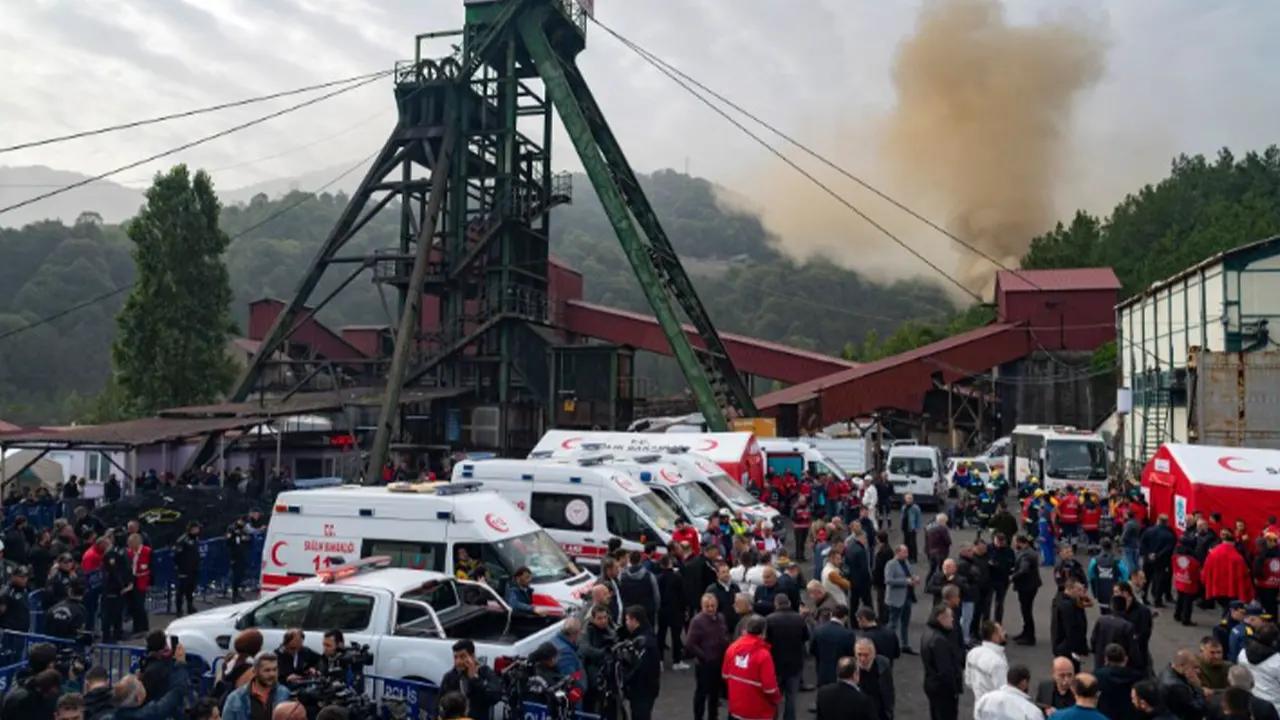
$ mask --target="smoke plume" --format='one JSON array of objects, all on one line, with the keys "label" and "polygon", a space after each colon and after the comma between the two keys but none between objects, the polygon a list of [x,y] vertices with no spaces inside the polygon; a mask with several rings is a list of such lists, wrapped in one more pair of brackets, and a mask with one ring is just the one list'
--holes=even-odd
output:
[{"label": "smoke plume", "polygon": [[[1101,77],[1105,47],[1091,28],[1062,20],[1025,26],[1008,24],[999,0],[939,0],[925,4],[914,30],[898,48],[891,73],[897,102],[879,125],[853,122],[825,131],[835,137],[819,145],[836,148],[836,161],[866,173],[866,178],[1005,265],[1016,266],[1033,236],[1049,230],[1057,218],[1054,195],[1068,179],[1073,109],[1079,95]],[[781,249],[799,257],[821,254],[853,269],[928,276],[932,272],[850,214],[830,198],[787,173],[781,182],[770,181],[765,221],[781,236]],[[898,211],[845,183],[841,190],[913,247],[951,271],[976,292],[988,287],[996,267]],[[866,161],[868,146],[876,150],[874,165]]]},{"label": "smoke plume", "polygon": [[[944,211],[947,229],[1006,265],[1016,266],[1032,237],[1050,228],[1055,219],[1054,195],[1068,149],[1074,100],[1101,76],[1103,48],[1084,28],[1058,23],[1019,27],[1008,25],[996,0],[948,0],[925,7],[914,34],[898,49],[893,78],[899,99],[886,127],[882,155],[894,174],[895,186],[918,185],[929,192],[928,203]],[[992,264],[965,252],[958,268],[965,283],[982,283],[992,274]]]}]

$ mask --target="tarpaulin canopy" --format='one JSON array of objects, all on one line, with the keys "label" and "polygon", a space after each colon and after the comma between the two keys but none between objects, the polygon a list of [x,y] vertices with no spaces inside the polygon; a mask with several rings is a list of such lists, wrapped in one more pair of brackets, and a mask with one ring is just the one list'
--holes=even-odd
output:
[{"label": "tarpaulin canopy", "polygon": [[1190,517],[1196,510],[1204,514],[1221,513],[1224,526],[1230,528],[1236,519],[1244,519],[1248,531],[1255,536],[1268,524],[1271,516],[1280,515],[1280,450],[1167,443],[1161,446],[1144,468],[1142,482],[1153,515],[1167,514],[1178,533],[1185,530]]}]

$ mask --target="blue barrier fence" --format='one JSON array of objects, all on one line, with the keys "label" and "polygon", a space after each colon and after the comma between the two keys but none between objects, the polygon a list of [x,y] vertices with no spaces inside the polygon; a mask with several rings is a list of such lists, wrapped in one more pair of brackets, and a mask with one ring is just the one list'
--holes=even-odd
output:
[{"label": "blue barrier fence", "polygon": [[[26,656],[31,646],[40,643],[49,643],[62,648],[76,647],[74,641],[33,633],[19,633],[5,630],[0,638],[0,652],[4,657],[4,664],[0,666],[0,695],[12,686],[15,678],[26,666]],[[126,675],[136,673],[147,655],[144,648],[133,646],[94,644],[84,654],[90,666],[100,666],[106,669],[113,683]],[[207,692],[205,678],[210,676],[209,665],[204,659],[196,655],[188,654],[187,659],[193,699]]]},{"label": "blue barrier fence", "polygon": [[[232,580],[232,565],[225,538],[216,538],[200,542],[201,562],[195,593],[203,600],[230,595]],[[172,549],[153,550],[151,584],[145,602],[148,612],[173,612],[176,604],[177,574]],[[243,575],[240,579],[240,590],[253,592],[259,585],[262,550],[266,535],[254,533],[246,553]],[[84,575],[86,590],[85,605],[91,616],[89,629],[101,628],[97,613],[102,580],[101,573],[95,571]],[[46,609],[43,590],[35,590],[28,596],[31,613],[31,632],[40,633],[44,628],[43,616]]]},{"label": "blue barrier fence", "polygon": [[[436,684],[366,675],[366,693],[377,701],[379,708],[379,717],[384,719],[429,720],[435,717],[438,688]],[[520,720],[549,720],[550,716],[546,707],[537,703],[525,702],[523,712],[519,716]],[[599,720],[600,715],[578,712],[574,714],[575,720]]]},{"label": "blue barrier fence", "polygon": [[4,506],[4,524],[6,528],[12,525],[17,517],[26,517],[29,525],[37,531],[43,529],[52,527],[56,518],[64,516],[64,503],[52,501],[34,503],[20,503]]}]

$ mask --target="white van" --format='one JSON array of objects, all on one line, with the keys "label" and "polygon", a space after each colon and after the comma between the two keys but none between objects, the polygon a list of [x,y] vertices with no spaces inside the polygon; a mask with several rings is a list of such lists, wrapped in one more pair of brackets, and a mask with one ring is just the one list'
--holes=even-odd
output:
[{"label": "white van", "polygon": [[625,549],[641,550],[648,541],[664,546],[670,542],[678,515],[645,486],[620,469],[607,466],[602,458],[591,457],[572,461],[498,459],[458,463],[453,470],[453,482],[475,480],[509,500],[549,533],[575,561],[597,566],[605,554],[610,537],[622,538]]},{"label": "white van", "polygon": [[949,481],[944,474],[945,468],[940,450],[936,447],[923,445],[895,445],[890,448],[887,464],[888,478],[894,489],[895,495],[900,498],[907,493],[913,494],[916,503],[923,508],[941,507],[941,500],[945,495],[949,486]]},{"label": "white van", "polygon": [[766,473],[784,474],[789,471],[799,478],[807,469],[817,475],[827,474],[840,477],[849,477],[847,471],[831,457],[805,440],[766,438],[758,441],[765,458]]},{"label": "white van", "polygon": [[347,485],[332,488],[287,491],[277,497],[263,549],[261,585],[264,592],[275,591],[323,570],[372,556],[390,556],[393,566],[455,574],[459,548],[486,567],[488,583],[502,594],[511,575],[522,565],[532,570],[536,604],[551,608],[580,606],[591,584],[592,574],[576,566],[550,535],[499,494],[482,490],[479,483],[439,483],[397,483],[387,487]]},{"label": "white van", "polygon": [[763,502],[730,477],[721,466],[710,459],[694,453],[674,452],[660,456],[662,461],[676,466],[684,477],[696,479],[716,500],[720,507],[726,507],[736,514],[740,512],[747,521],[753,523],[763,520],[771,524],[780,514],[776,509]]}]

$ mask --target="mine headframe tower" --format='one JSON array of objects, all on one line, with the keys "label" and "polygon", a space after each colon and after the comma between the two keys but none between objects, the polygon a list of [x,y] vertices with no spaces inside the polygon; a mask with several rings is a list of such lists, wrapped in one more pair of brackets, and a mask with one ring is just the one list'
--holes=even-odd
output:
[{"label": "mine headframe tower", "polygon": [[[305,306],[327,269],[344,263],[358,266],[339,288],[372,265],[375,280],[397,290],[400,315],[366,475],[372,479],[402,435],[399,406],[402,389],[412,386],[467,392],[478,407],[490,406],[499,449],[533,445],[521,432],[532,432],[540,415],[552,404],[548,358],[548,259],[549,209],[570,199],[569,176],[553,176],[551,169],[552,107],[556,108],[709,427],[725,430],[730,417],[755,415],[753,401],[574,59],[584,49],[588,10],[575,0],[467,0],[462,42],[453,56],[437,59],[422,58],[423,41],[458,32],[419,35],[414,60],[397,64],[394,81],[399,121],[234,389],[230,400],[242,401],[255,391],[263,368],[309,309]],[[369,257],[343,257],[339,252],[370,219],[383,210],[400,212],[399,245]],[[701,342],[692,343],[681,324],[681,310]]]}]

